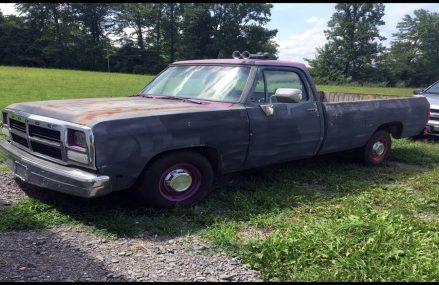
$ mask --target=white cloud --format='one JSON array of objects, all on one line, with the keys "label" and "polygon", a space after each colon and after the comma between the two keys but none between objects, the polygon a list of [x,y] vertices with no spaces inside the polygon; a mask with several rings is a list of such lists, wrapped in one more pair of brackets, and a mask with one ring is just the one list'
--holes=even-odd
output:
[{"label": "white cloud", "polygon": [[306,20],[307,23],[314,24],[318,26],[321,26],[325,24],[326,23],[325,19],[317,17],[311,17]]},{"label": "white cloud", "polygon": [[0,9],[3,15],[8,15],[12,14],[16,15],[18,14],[15,9],[14,4],[16,3],[0,3]]},{"label": "white cloud", "polygon": [[314,17],[307,20],[307,23],[311,21],[315,23],[315,26],[311,28],[300,33],[291,34],[287,40],[282,40],[278,38],[275,39],[279,46],[278,51],[279,49],[278,58],[281,60],[289,60],[302,63],[308,65],[303,58],[314,59],[316,52],[316,47],[323,47],[327,41],[323,31],[328,27],[323,23],[323,25],[321,19]]}]

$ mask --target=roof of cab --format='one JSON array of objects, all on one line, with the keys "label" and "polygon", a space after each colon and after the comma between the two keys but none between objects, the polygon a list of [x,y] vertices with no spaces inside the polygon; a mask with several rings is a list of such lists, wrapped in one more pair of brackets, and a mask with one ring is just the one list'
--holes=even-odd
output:
[{"label": "roof of cab", "polygon": [[220,64],[244,65],[271,66],[281,66],[296,67],[302,69],[307,69],[304,64],[290,61],[276,60],[269,60],[247,59],[204,59],[200,60],[194,60],[178,61],[171,64],[176,65],[191,65],[195,64],[206,65],[213,64],[211,65]]}]

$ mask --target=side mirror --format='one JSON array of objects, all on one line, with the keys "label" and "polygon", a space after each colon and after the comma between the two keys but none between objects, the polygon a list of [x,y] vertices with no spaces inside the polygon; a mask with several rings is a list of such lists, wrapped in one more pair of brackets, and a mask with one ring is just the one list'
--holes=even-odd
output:
[{"label": "side mirror", "polygon": [[[272,97],[275,97],[279,103],[297,103],[301,101],[302,99],[302,92],[300,89],[286,88],[278,88],[275,93]],[[270,102],[271,104],[271,96],[270,98]]]},{"label": "side mirror", "polygon": [[260,106],[267,116],[272,116],[274,113],[274,109],[272,101],[273,96],[274,97],[278,103],[297,103],[301,101],[302,99],[302,92],[300,89],[286,88],[277,88],[275,94],[271,96],[270,95],[269,104],[267,105],[262,105]]},{"label": "side mirror", "polygon": [[424,90],[422,89],[421,89],[417,88],[419,89],[414,89],[413,92],[413,94],[418,95],[418,94],[422,94]]}]

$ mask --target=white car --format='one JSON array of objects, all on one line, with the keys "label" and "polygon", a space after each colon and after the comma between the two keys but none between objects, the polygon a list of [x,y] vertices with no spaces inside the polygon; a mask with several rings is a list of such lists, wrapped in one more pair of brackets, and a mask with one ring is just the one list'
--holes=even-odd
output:
[{"label": "white car", "polygon": [[413,94],[418,94],[426,97],[430,104],[430,115],[429,119],[427,123],[426,130],[428,136],[439,136],[439,80],[422,91],[422,89],[415,89]]}]

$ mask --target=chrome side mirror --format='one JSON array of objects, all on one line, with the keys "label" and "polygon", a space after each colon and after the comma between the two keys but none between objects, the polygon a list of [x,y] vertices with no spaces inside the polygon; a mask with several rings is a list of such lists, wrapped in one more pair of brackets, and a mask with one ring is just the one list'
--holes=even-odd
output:
[{"label": "chrome side mirror", "polygon": [[422,89],[416,88],[418,89],[414,89],[413,92],[414,95],[422,94],[423,93],[423,89]]},{"label": "chrome side mirror", "polygon": [[278,103],[297,103],[301,101],[302,99],[302,92],[300,89],[286,88],[278,88],[275,93],[274,95],[270,96],[268,105],[260,105],[261,108],[267,116],[272,116],[274,113],[274,109],[272,99],[274,97]]},{"label": "chrome side mirror", "polygon": [[270,97],[270,103],[271,101],[271,97],[275,97],[279,103],[299,103],[302,99],[302,92],[300,89],[288,88],[278,88],[273,96]]}]

